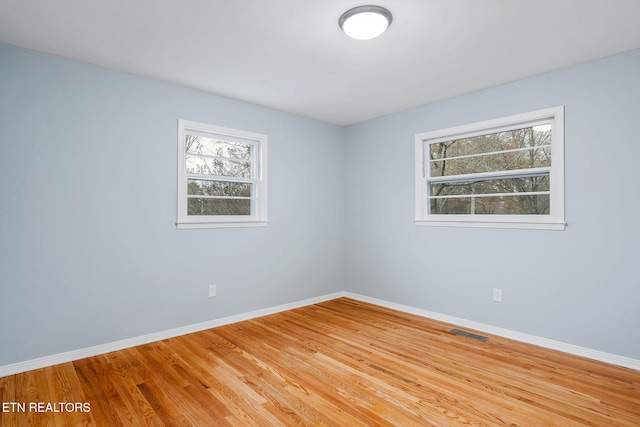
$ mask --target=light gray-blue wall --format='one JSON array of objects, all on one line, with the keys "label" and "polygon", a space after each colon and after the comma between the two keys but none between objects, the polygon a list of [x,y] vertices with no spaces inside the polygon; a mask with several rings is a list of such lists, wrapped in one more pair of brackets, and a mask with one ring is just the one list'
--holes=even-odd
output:
[{"label": "light gray-blue wall", "polygon": [[[640,50],[626,53],[353,125],[346,129],[346,282],[348,291],[503,328],[640,360],[640,190],[638,177],[640,153]],[[513,230],[418,227],[411,222],[414,217],[414,134],[557,106],[565,105],[566,231]],[[491,301],[493,287],[504,289],[504,303]]]},{"label": "light gray-blue wall", "polygon": [[[7,45],[0,45],[0,366],[79,349],[344,290],[343,243],[343,192],[344,128],[290,114]],[[179,118],[267,134],[269,138],[269,227],[203,230],[176,230],[177,122]],[[207,298],[208,284],[217,284],[217,299]]]},{"label": "light gray-blue wall", "polygon": [[[0,44],[0,366],[170,329],[343,290],[640,360],[640,286],[637,271],[640,258],[640,193],[635,175],[640,146],[636,130],[640,107],[640,50],[631,52],[364,122],[344,128],[233,100],[19,48]],[[566,107],[566,232],[415,227],[414,222],[414,134],[559,105]],[[269,227],[248,229],[176,230],[176,142],[178,117],[269,135]],[[504,304],[491,302],[492,287],[504,288]],[[208,284],[218,284],[218,297],[210,300],[206,295]]]}]

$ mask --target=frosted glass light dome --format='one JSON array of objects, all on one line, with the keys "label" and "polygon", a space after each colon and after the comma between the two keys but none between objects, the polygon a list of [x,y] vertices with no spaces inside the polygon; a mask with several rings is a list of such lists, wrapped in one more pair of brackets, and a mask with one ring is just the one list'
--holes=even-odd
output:
[{"label": "frosted glass light dome", "polygon": [[366,40],[374,38],[382,34],[392,22],[392,15],[388,10],[379,6],[360,6],[349,10],[342,15],[339,20],[339,25],[348,36],[358,40]]}]

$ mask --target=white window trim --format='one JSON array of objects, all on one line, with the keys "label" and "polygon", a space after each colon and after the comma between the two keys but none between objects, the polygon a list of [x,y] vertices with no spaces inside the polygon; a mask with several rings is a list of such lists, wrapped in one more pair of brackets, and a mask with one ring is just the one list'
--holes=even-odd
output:
[{"label": "white window trim", "polygon": [[[415,138],[415,224],[421,226],[462,227],[503,228],[564,230],[566,226],[564,207],[564,106],[552,108],[476,123],[417,134]],[[553,130],[551,135],[552,165],[550,169],[550,215],[492,215],[430,214],[426,194],[428,182],[427,176],[428,148],[429,144],[459,138],[466,138],[486,134],[515,129],[534,124],[540,121],[551,121]]]},{"label": "white window trim", "polygon": [[[178,229],[228,228],[229,227],[259,227],[268,225],[267,214],[267,150],[268,140],[267,135],[228,128],[179,119],[178,124],[178,180],[177,203],[177,220],[176,224]],[[187,129],[193,131],[236,137],[256,141],[256,156],[255,160],[257,169],[255,183],[256,199],[256,205],[252,215],[244,216],[213,216],[203,216],[187,215],[187,189],[188,175],[185,169],[185,134]]]}]

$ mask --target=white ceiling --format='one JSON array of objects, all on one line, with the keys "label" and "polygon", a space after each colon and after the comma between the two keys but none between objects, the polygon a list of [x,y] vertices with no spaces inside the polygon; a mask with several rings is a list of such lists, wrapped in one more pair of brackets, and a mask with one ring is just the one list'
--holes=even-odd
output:
[{"label": "white ceiling", "polygon": [[338,19],[343,12],[357,5],[372,4],[368,0],[0,0],[0,42],[51,53],[138,75],[178,84],[341,125],[349,124],[640,47],[640,0],[381,0],[373,3],[388,8],[393,14],[393,23],[386,33],[372,41],[351,40],[338,28]]}]

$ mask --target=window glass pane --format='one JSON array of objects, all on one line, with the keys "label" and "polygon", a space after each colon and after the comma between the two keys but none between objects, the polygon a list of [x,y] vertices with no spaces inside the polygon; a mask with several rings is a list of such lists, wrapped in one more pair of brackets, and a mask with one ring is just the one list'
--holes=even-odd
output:
[{"label": "window glass pane", "polygon": [[430,196],[441,196],[458,195],[481,194],[506,193],[518,193],[548,191],[550,190],[549,181],[549,174],[541,176],[531,176],[514,178],[492,179],[477,181],[461,181],[441,183],[430,183]]},{"label": "window glass pane", "polygon": [[239,161],[188,155],[186,157],[186,171],[189,173],[193,173],[206,175],[225,176],[232,177],[251,178],[251,162],[247,161]]},{"label": "window glass pane", "polygon": [[194,215],[251,215],[251,200],[247,199],[221,199],[199,198],[187,198],[187,215]]},{"label": "window glass pane", "polygon": [[465,174],[534,168],[551,166],[551,147],[532,149],[523,151],[509,152],[456,159],[440,160],[430,163],[430,176],[448,176]]},{"label": "window glass pane", "polygon": [[530,127],[461,139],[452,140],[438,143],[430,144],[430,159],[432,160],[477,154],[532,147],[538,147],[551,144],[551,124]]},{"label": "window glass pane", "polygon": [[233,159],[246,160],[251,159],[253,145],[230,141],[223,139],[211,138],[193,135],[185,135],[185,147],[186,153],[221,157]]},{"label": "window glass pane", "polygon": [[252,183],[229,182],[221,181],[197,180],[189,179],[188,182],[188,195],[226,196],[241,197],[251,197],[252,193]]},{"label": "window glass pane", "polygon": [[506,196],[470,197],[431,199],[431,214],[458,214],[501,215],[549,215],[550,200],[549,195],[520,195],[518,196]]}]

